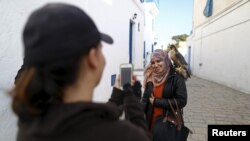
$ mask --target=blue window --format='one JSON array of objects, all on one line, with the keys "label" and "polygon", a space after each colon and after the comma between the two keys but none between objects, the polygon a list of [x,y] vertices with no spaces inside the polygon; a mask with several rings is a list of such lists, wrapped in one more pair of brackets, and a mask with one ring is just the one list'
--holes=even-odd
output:
[{"label": "blue window", "polygon": [[207,0],[207,2],[205,8],[203,12],[204,16],[209,17],[212,15],[213,5],[213,0]]}]

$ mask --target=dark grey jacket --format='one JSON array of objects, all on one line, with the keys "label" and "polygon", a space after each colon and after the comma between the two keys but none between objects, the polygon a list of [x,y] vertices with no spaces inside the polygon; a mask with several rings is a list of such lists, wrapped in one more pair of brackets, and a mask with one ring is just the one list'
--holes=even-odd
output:
[{"label": "dark grey jacket", "polygon": [[[114,88],[111,98],[108,103],[104,104],[87,102],[82,102],[67,104],[55,104],[51,106],[44,116],[38,117],[32,120],[26,121],[19,119],[18,128],[19,126],[17,141],[151,141],[151,134],[148,130],[144,117],[144,114],[140,104],[137,98],[133,95],[127,94],[125,97],[121,90]],[[127,120],[119,120],[120,113],[118,105],[124,104],[124,107]]]}]

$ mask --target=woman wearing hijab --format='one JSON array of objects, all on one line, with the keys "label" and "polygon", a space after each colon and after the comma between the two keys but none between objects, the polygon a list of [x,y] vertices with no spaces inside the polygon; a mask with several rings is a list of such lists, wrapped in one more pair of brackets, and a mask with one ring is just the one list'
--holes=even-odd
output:
[{"label": "woman wearing hijab", "polygon": [[[187,103],[187,92],[185,82],[183,78],[177,73],[176,73],[174,69],[167,53],[160,49],[156,49],[153,53],[151,57],[151,62],[145,70],[144,75],[144,88],[145,88],[142,100],[146,117],[147,123],[149,127],[153,134],[153,141],[157,141],[164,140],[165,137],[169,135],[167,131],[163,136],[160,130],[163,129],[155,125],[157,121],[161,120],[161,123],[163,120],[168,121],[172,120],[173,125],[175,121],[173,120],[175,116],[172,113],[170,106],[173,105],[176,110],[175,101],[180,109],[184,108]],[[171,101],[171,105],[170,104]]]}]

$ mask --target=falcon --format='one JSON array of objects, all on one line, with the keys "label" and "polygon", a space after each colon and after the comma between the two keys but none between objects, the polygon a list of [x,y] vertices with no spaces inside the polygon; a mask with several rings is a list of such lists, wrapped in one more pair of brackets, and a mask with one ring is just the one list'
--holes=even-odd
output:
[{"label": "falcon", "polygon": [[170,58],[173,62],[174,67],[177,73],[178,73],[182,76],[183,76],[185,80],[188,80],[186,79],[191,78],[191,74],[188,70],[188,65],[181,53],[178,51],[175,45],[170,45],[167,50],[167,52]]}]

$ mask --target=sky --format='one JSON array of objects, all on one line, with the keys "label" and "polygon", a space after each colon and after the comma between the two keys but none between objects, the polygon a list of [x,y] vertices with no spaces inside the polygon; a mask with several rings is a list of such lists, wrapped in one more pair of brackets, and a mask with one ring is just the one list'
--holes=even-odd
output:
[{"label": "sky", "polygon": [[155,18],[155,22],[154,25],[155,31],[158,37],[157,36],[158,39],[157,46],[160,47],[167,44],[171,41],[172,36],[178,35],[186,33],[188,35],[189,35],[192,29],[192,25],[193,5],[193,0],[159,0],[159,8],[160,12],[158,16]]}]

